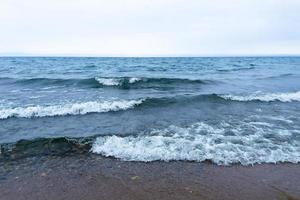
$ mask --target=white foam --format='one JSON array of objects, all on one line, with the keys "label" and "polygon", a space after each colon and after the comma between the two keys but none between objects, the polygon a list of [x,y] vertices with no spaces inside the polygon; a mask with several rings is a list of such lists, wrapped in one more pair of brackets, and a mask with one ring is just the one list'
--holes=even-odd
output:
[{"label": "white foam", "polygon": [[121,84],[120,79],[112,78],[95,78],[96,82],[97,81],[101,84],[107,86],[117,86]]},{"label": "white foam", "polygon": [[296,91],[298,92],[286,93],[265,93],[267,94],[257,93],[249,95],[242,96],[234,95],[220,95],[222,98],[231,100],[240,101],[251,101],[256,100],[268,102],[275,101],[287,102],[296,101],[300,101],[300,91]]},{"label": "white foam", "polygon": [[[101,84],[107,86],[118,86],[122,84],[122,79],[124,78],[95,78],[95,80],[99,82]],[[133,77],[128,79],[128,83],[132,84],[142,80],[141,78],[140,78]]]},{"label": "white foam", "polygon": [[[283,131],[279,129],[277,130],[267,128],[255,127],[253,124],[243,128],[244,124],[232,130],[235,134],[226,135],[226,131],[230,131],[230,127],[217,127],[202,123],[198,123],[185,128],[174,126],[161,130],[154,130],[149,135],[131,136],[121,137],[117,135],[98,137],[92,147],[91,151],[106,156],[112,156],[127,161],[142,161],[146,162],[160,160],[164,161],[177,160],[200,161],[210,160],[215,163],[221,165],[228,165],[234,163],[240,163],[244,165],[248,165],[256,163],[264,163],[291,162],[296,163],[300,162],[300,141],[282,142],[274,142],[273,138],[263,136],[267,134],[274,134],[282,139],[290,137],[293,130],[289,130]],[[254,128],[255,132],[248,134],[246,128]]]},{"label": "white foam", "polygon": [[136,78],[134,77],[129,79],[129,83],[132,84],[136,82],[141,81],[141,78]]},{"label": "white foam", "polygon": [[10,108],[0,108],[0,119],[5,119],[11,117],[22,117],[26,118],[35,117],[58,116],[69,115],[83,115],[89,113],[96,113],[113,111],[124,110],[132,108],[136,105],[141,104],[144,100],[117,100],[113,101],[93,101],[77,103],[70,103],[62,105],[40,106],[39,105],[35,106],[22,107]]}]

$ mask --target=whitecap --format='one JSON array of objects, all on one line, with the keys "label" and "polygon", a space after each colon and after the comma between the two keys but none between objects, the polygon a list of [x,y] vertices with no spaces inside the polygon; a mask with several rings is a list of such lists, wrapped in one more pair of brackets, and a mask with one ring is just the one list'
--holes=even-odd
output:
[{"label": "whitecap", "polygon": [[107,86],[117,86],[121,84],[121,83],[120,79],[114,78],[95,78],[95,80],[99,82],[101,84]]},{"label": "whitecap", "polygon": [[136,82],[141,81],[141,78],[140,78],[133,77],[129,79],[129,83],[132,84]]},{"label": "whitecap", "polygon": [[25,107],[5,108],[0,108],[0,119],[5,119],[11,117],[21,117],[25,118],[38,117],[59,116],[68,115],[83,115],[89,113],[99,113],[104,112],[124,110],[132,108],[137,105],[142,103],[144,101],[141,99],[139,100],[126,100],[104,101],[94,101],[74,103],[69,103],[60,105],[56,105],[44,106],[38,105]]},{"label": "whitecap", "polygon": [[298,92],[284,93],[264,93],[266,94],[260,93],[256,93],[248,95],[221,95],[219,96],[227,100],[242,101],[255,101],[255,100],[267,102],[276,101],[287,102],[296,101],[300,101],[300,91],[296,91]]}]

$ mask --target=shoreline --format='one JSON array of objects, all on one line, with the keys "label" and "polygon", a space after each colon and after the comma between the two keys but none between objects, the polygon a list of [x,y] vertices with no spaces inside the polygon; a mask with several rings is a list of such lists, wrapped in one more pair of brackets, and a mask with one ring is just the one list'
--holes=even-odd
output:
[{"label": "shoreline", "polygon": [[159,161],[146,163],[142,162],[127,162],[112,158],[107,158],[89,153],[88,154],[59,156],[51,156],[31,157],[15,160],[1,161],[0,174],[0,188],[1,200],[26,199],[88,199],[199,199],[282,199],[295,200],[300,199],[300,165],[288,163],[270,164],[258,164],[251,166],[234,165],[230,166],[221,166],[206,162],[199,163],[195,162],[177,161],[165,162]]}]

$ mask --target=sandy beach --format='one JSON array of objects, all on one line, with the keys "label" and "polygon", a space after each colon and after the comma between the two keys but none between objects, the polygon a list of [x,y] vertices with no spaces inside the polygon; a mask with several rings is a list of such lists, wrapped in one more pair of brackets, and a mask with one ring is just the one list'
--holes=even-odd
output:
[{"label": "sandy beach", "polygon": [[259,164],[252,166],[244,166],[238,165],[228,166],[219,166],[209,163],[183,162],[152,162],[148,163],[138,162],[126,162],[111,158],[104,158],[98,155],[90,154],[63,156],[53,156],[31,157],[22,159],[3,161],[0,168],[0,200],[45,199],[87,199],[105,199],[109,200],[120,199],[224,199],[237,199],[300,199],[300,164]]}]

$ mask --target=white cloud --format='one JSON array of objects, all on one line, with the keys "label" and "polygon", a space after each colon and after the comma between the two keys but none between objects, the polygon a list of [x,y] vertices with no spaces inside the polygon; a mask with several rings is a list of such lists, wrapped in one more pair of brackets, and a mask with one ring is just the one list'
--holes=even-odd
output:
[{"label": "white cloud", "polygon": [[24,1],[14,0],[0,0],[0,53],[11,52],[18,52],[36,54],[57,54],[126,55],[202,55],[251,54],[300,54],[300,48],[300,0],[214,0],[207,1],[201,0],[112,0],[108,1],[100,0],[53,0],[49,1],[31,0]]}]

